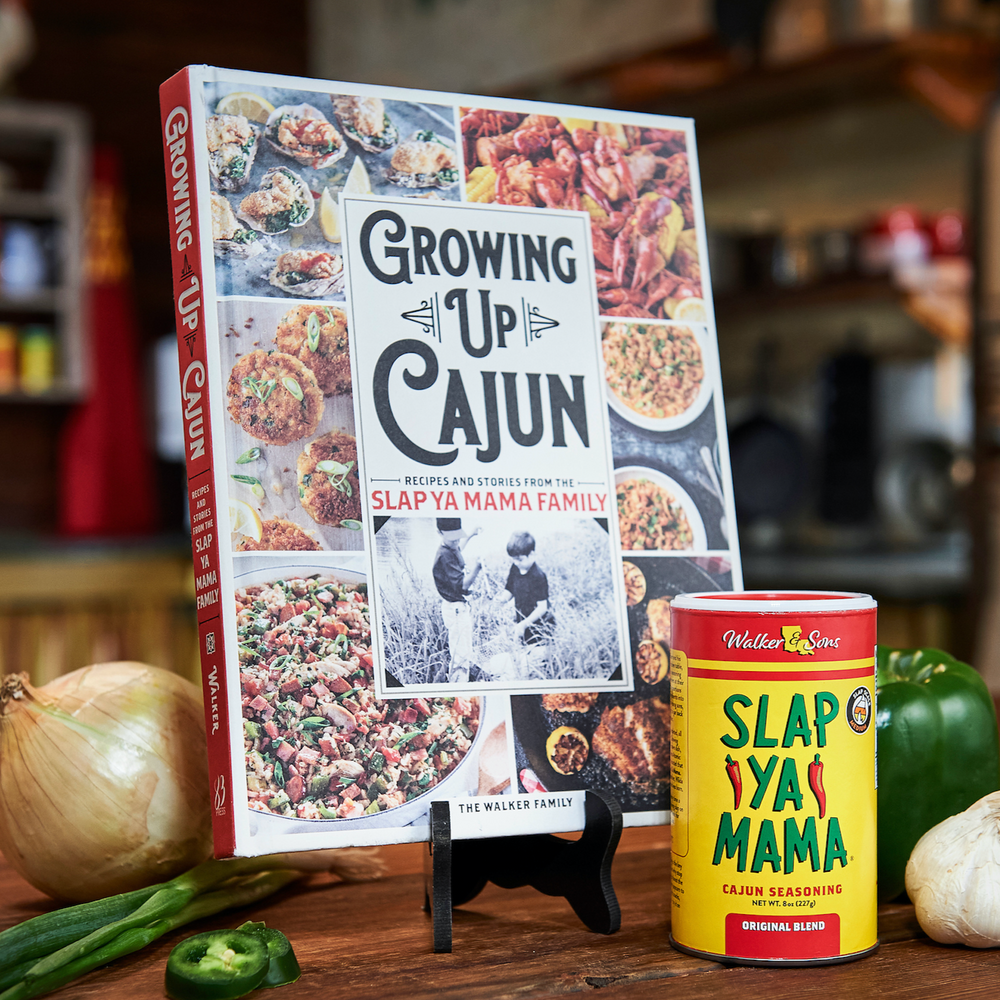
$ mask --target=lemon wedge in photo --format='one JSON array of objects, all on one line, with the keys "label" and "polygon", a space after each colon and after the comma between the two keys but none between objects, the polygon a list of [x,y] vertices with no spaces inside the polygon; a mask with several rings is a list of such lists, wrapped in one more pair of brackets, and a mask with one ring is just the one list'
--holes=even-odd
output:
[{"label": "lemon wedge in photo", "polygon": [[260,543],[262,536],[262,521],[258,512],[248,503],[238,499],[230,498],[228,502],[231,528],[232,533],[246,536]]},{"label": "lemon wedge in photo", "polygon": [[372,189],[370,179],[366,168],[360,157],[356,156],[346,180],[343,191],[350,194],[372,194]]},{"label": "lemon wedge in photo", "polygon": [[587,120],[579,118],[567,117],[560,117],[560,121],[568,132],[572,133],[574,129],[581,128],[589,131],[594,129],[595,124],[594,120]]},{"label": "lemon wedge in photo", "polygon": [[672,318],[677,321],[681,321],[703,323],[707,322],[707,313],[704,300],[699,297],[687,297],[678,301],[672,313]]},{"label": "lemon wedge in photo", "polygon": [[330,192],[328,188],[324,188],[321,195],[319,209],[319,218],[321,229],[325,238],[328,242],[335,243],[341,242],[341,238],[339,214],[339,207],[337,202]]},{"label": "lemon wedge in photo", "polygon": [[264,124],[275,109],[271,103],[258,95],[248,92],[235,92],[227,95],[218,102],[215,110],[217,114],[242,115],[251,121]]}]

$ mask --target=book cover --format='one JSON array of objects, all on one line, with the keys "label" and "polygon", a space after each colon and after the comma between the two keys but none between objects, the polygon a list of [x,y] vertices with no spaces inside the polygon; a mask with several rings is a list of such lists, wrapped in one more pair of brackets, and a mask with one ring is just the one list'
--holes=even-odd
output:
[{"label": "book cover", "polygon": [[617,796],[629,826],[669,821],[669,603],[680,592],[741,587],[693,125],[691,120],[189,67],[160,88],[201,648],[218,855],[428,839],[427,804],[436,797],[463,804],[460,837],[579,829],[587,787]]}]

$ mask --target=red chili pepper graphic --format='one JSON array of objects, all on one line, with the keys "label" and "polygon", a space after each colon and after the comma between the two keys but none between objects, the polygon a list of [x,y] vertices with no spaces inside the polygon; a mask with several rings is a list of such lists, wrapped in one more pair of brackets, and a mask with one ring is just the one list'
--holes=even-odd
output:
[{"label": "red chili pepper graphic", "polygon": [[726,759],[726,771],[734,791],[734,809],[738,809],[740,804],[742,791],[742,785],[739,762],[732,760],[731,756],[727,754]]},{"label": "red chili pepper graphic", "polygon": [[820,755],[816,754],[813,761],[808,766],[808,780],[809,786],[815,797],[819,806],[819,819],[824,818],[826,806],[826,794],[823,785],[822,777],[824,764],[820,761]]}]

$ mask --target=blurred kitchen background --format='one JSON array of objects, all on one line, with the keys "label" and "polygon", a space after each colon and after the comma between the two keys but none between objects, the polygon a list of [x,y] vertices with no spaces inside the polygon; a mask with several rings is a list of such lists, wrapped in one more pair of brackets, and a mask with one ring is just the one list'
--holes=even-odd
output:
[{"label": "blurred kitchen background", "polygon": [[0,1],[0,437],[5,453],[0,505],[0,672],[27,668],[39,681],[101,658],[139,658],[195,677],[197,670],[157,86],[187,63],[694,116],[696,125],[746,585],[751,588],[831,588],[871,592],[879,599],[879,641],[894,645],[939,645],[973,661],[1000,692],[1000,118],[995,107],[1000,65],[1000,3],[980,0],[436,0],[286,0],[278,10],[260,1]]}]

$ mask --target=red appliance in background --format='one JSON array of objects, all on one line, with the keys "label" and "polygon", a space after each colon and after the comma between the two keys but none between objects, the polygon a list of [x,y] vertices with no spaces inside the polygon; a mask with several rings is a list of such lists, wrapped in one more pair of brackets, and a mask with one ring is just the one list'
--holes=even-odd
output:
[{"label": "red appliance in background", "polygon": [[88,286],[85,297],[91,356],[91,382],[88,397],[70,413],[59,443],[59,530],[67,536],[134,536],[154,533],[157,526],[153,464],[148,440],[147,419],[142,396],[143,377],[139,361],[138,326],[131,291],[131,266],[124,226],[124,196],[119,155],[113,148],[99,147],[94,150],[93,177],[87,211],[85,275]]}]

